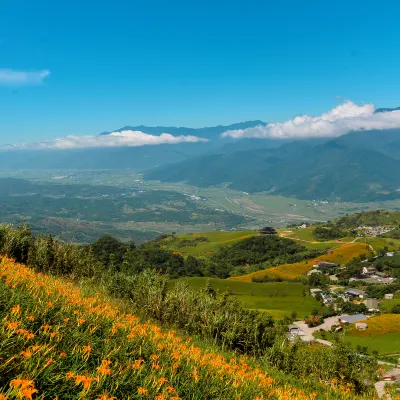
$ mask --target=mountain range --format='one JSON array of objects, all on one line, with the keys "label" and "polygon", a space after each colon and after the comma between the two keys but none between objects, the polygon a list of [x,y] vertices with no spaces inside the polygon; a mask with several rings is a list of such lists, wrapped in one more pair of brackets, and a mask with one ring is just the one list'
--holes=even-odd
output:
[{"label": "mountain range", "polygon": [[[227,125],[203,128],[126,126],[112,132],[137,131],[158,136],[165,132],[175,136],[186,135],[196,136],[208,140],[200,143],[162,144],[149,146],[76,149],[62,150],[3,150],[0,154],[0,169],[128,169],[143,173],[146,179],[170,182],[183,182],[202,187],[220,185],[247,192],[263,192],[305,199],[322,199],[348,201],[380,201],[400,198],[400,129],[392,129],[351,132],[337,138],[299,139],[236,139],[220,136],[224,132],[268,125],[264,121],[256,120]],[[399,110],[383,108],[375,110],[378,113]],[[99,136],[109,136],[111,132],[103,132]]]},{"label": "mountain range", "polygon": [[[263,147],[277,147],[283,143],[275,140],[244,140],[240,142],[230,138],[220,139],[220,134],[228,130],[243,129],[266,124],[264,122],[256,120],[229,125],[195,129],[183,127],[165,127],[125,126],[112,132],[120,132],[127,130],[136,131],[158,136],[163,133],[168,133],[175,136],[186,135],[197,136],[208,140],[207,142],[152,145],[133,147],[91,148],[82,149],[24,150],[13,149],[0,151],[0,169],[124,169],[131,169],[137,172],[149,169],[154,167],[185,160],[203,154],[215,152],[233,152],[243,149],[249,149]],[[103,132],[99,136],[109,135],[111,132]]]},{"label": "mountain range", "polygon": [[247,192],[264,192],[306,199],[326,199],[348,201],[376,201],[400,198],[400,129],[353,132],[335,139],[317,139],[299,140],[284,144],[277,148],[255,149],[230,153],[210,154],[162,167],[152,169],[144,175],[146,179],[166,181],[183,181],[196,186],[207,186],[222,185]]}]

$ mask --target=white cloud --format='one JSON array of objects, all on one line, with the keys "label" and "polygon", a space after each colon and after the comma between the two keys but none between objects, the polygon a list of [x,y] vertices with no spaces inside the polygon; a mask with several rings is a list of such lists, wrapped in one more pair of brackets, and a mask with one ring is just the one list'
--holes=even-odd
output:
[{"label": "white cloud", "polygon": [[302,138],[325,137],[338,137],[351,131],[368,130],[378,130],[396,128],[400,128],[400,111],[376,113],[374,104],[357,105],[350,101],[346,101],[326,113],[316,117],[306,115],[298,116],[291,120],[284,122],[272,123],[265,126],[259,126],[242,130],[233,130],[222,133],[222,137],[245,138]]},{"label": "white cloud", "polygon": [[189,143],[206,142],[209,140],[193,136],[174,136],[167,133],[163,133],[158,136],[147,134],[140,131],[134,131],[128,130],[120,132],[112,132],[111,134],[102,136],[69,136],[52,140],[40,142],[26,143],[2,146],[0,150],[35,150],[58,149],[106,148],[117,147],[135,147],[147,145],[173,144],[184,143]]},{"label": "white cloud", "polygon": [[45,78],[50,75],[50,71],[46,70],[36,71],[16,71],[16,70],[0,68],[0,85],[9,85],[13,86],[30,85],[34,85],[41,84]]}]

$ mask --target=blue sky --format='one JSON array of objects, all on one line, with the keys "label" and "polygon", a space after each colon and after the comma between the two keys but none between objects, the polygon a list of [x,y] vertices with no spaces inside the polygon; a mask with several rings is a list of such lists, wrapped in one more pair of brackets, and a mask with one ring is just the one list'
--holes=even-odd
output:
[{"label": "blue sky", "polygon": [[[338,105],[338,97],[358,103],[372,103],[384,107],[400,106],[400,51],[399,3],[395,1],[377,2],[372,0],[298,1],[120,1],[70,1],[66,2],[14,0],[1,4],[0,22],[0,144],[47,139],[68,135],[91,135],[129,125],[167,125],[200,127],[257,119],[271,122],[284,121],[298,114],[320,115]],[[13,75],[16,71],[33,73],[17,85]]]}]

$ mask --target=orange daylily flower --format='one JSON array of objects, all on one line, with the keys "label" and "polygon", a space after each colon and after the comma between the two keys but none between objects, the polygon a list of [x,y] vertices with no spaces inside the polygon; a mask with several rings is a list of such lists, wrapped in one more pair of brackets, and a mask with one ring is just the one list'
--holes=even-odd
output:
[{"label": "orange daylily flower", "polygon": [[140,387],[138,389],[138,394],[140,395],[144,395],[148,393],[148,390],[144,388]]}]

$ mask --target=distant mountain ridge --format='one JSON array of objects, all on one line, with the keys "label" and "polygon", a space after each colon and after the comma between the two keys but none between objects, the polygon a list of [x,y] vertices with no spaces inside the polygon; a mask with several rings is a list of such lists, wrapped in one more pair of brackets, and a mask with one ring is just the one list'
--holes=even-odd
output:
[{"label": "distant mountain ridge", "polygon": [[141,131],[141,132],[153,135],[160,135],[163,133],[168,133],[175,136],[180,135],[191,135],[209,139],[214,138],[229,130],[234,130],[245,129],[261,125],[264,126],[268,124],[260,120],[255,120],[253,121],[249,121],[236,123],[224,126],[220,125],[213,127],[196,128],[180,127],[171,127],[161,126],[151,127],[142,125],[136,126],[126,126],[110,132],[104,132],[99,135],[104,136],[111,134],[113,132],[120,132],[129,130],[132,131]]},{"label": "distant mountain ridge", "polygon": [[204,186],[226,185],[231,188],[249,192],[266,192],[305,199],[324,199],[354,201],[374,201],[400,198],[400,128],[392,130],[353,132],[334,139],[317,139],[299,140],[284,144],[277,148],[250,150],[228,154],[215,154],[197,157],[179,163],[150,170],[145,174],[145,178],[166,181],[182,181],[193,185]]},{"label": "distant mountain ridge", "polygon": [[[142,171],[154,167],[185,160],[203,154],[212,153],[218,151],[233,152],[243,148],[249,149],[260,147],[275,147],[281,145],[280,141],[256,140],[247,140],[239,141],[229,138],[220,139],[220,135],[227,130],[236,129],[244,129],[266,123],[260,120],[235,123],[230,125],[203,128],[165,127],[126,126],[116,130],[115,132],[127,130],[139,130],[147,134],[158,135],[162,133],[169,133],[175,136],[184,135],[191,135],[209,139],[207,143],[189,143],[149,145],[134,147],[125,146],[108,148],[69,149],[39,150],[22,150],[14,149],[1,151],[0,164],[0,169],[131,169],[135,171]],[[102,137],[111,133],[102,132]]]}]

